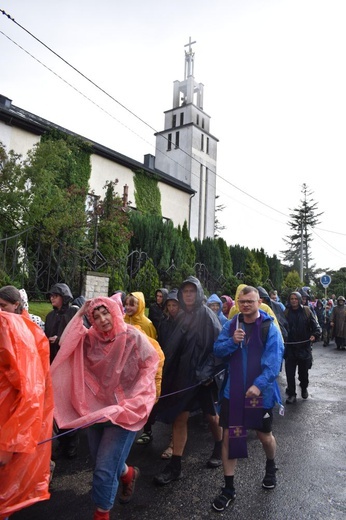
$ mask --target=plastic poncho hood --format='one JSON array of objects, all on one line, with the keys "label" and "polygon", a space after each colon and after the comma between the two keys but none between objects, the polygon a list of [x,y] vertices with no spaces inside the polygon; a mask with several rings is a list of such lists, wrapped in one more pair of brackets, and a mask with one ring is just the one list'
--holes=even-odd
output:
[{"label": "plastic poncho hood", "polygon": [[178,300],[182,309],[187,312],[187,309],[183,299],[182,290],[186,284],[191,284],[195,286],[197,290],[196,299],[194,305],[194,309],[198,308],[203,304],[205,297],[204,293],[203,288],[200,282],[197,278],[193,276],[189,276],[182,284],[179,289],[178,292]]},{"label": "plastic poncho hood", "polygon": [[130,316],[125,313],[125,322],[135,326],[139,326],[150,338],[156,339],[157,333],[152,321],[148,319],[145,315],[145,298],[143,292],[132,292],[129,296],[134,296],[138,301],[138,308],[135,314]]}]

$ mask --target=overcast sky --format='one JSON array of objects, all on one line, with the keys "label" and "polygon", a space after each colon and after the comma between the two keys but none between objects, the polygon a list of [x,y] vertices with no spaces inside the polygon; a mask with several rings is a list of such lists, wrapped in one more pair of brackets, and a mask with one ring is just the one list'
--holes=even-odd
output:
[{"label": "overcast sky", "polygon": [[[345,65],[346,33],[346,0],[340,0],[158,0],[61,0],[54,2],[39,0],[0,0],[0,7],[16,20],[16,24],[0,13],[0,93],[10,98],[14,104],[142,162],[145,153],[155,153],[155,131],[164,130],[164,111],[172,109],[173,81],[184,79],[184,46],[191,36],[195,41],[195,80],[204,84],[204,111],[211,116],[211,133],[218,138],[217,191],[225,208],[218,217],[226,228],[221,234],[229,245],[239,244],[251,248],[263,248],[270,256],[286,249],[283,239],[291,233],[287,223],[290,211],[300,205],[302,184],[306,183],[322,215],[313,235],[312,255],[317,266],[324,270],[346,267],[346,228],[345,224],[346,76]],[[28,32],[35,36],[105,91],[107,96],[84,79],[33,38]]]}]

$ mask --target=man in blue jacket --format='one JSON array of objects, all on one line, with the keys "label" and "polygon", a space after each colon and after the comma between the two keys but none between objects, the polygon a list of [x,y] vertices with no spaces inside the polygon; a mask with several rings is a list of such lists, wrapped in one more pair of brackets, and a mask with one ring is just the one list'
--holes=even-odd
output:
[{"label": "man in blue jacket", "polygon": [[220,424],[223,428],[222,458],[225,482],[225,486],[212,504],[213,509],[219,512],[224,511],[235,498],[234,477],[237,459],[247,457],[246,429],[255,429],[266,456],[266,467],[262,487],[268,491],[276,486],[276,467],[275,462],[276,442],[272,432],[272,410],[276,402],[281,403],[280,394],[276,379],[279,373],[283,355],[284,347],[281,333],[271,317],[260,309],[260,300],[258,290],[250,286],[246,286],[239,292],[238,303],[241,312],[230,321],[226,323],[214,345],[214,355],[229,362],[229,370],[221,398]]}]

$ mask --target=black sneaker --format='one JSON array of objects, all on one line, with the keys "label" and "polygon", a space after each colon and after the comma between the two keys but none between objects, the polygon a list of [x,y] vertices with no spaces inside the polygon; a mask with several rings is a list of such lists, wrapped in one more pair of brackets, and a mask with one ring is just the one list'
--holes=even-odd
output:
[{"label": "black sneaker", "polygon": [[286,404],[292,404],[296,402],[296,396],[289,396],[286,400]]},{"label": "black sneaker", "polygon": [[276,486],[276,473],[277,469],[275,466],[271,467],[266,467],[266,472],[264,478],[262,482],[262,487],[265,489],[270,490],[275,488]]},{"label": "black sneaker", "polygon": [[222,488],[221,493],[221,494],[217,496],[214,500],[212,504],[212,507],[215,511],[220,512],[224,511],[229,505],[230,503],[234,501],[236,497],[236,493],[234,489],[230,490],[231,489]]},{"label": "black sneaker", "polygon": [[182,478],[182,474],[181,470],[178,470],[171,465],[173,464],[168,464],[162,473],[154,477],[154,481],[157,485],[161,485],[162,486],[167,484],[175,480]]}]

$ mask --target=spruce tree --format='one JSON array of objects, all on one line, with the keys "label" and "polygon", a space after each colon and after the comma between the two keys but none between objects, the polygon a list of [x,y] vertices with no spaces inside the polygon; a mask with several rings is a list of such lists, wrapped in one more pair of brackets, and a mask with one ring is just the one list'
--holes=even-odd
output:
[{"label": "spruce tree", "polygon": [[300,277],[305,284],[309,285],[313,272],[314,265],[311,265],[312,258],[311,249],[312,236],[311,231],[314,227],[320,223],[319,218],[324,212],[318,213],[318,204],[312,198],[312,191],[309,190],[306,184],[302,184],[302,192],[303,196],[300,202],[300,206],[292,210],[288,224],[293,233],[283,240],[290,247],[282,252],[284,261],[288,262],[290,266],[296,268],[299,262],[300,270]]}]

